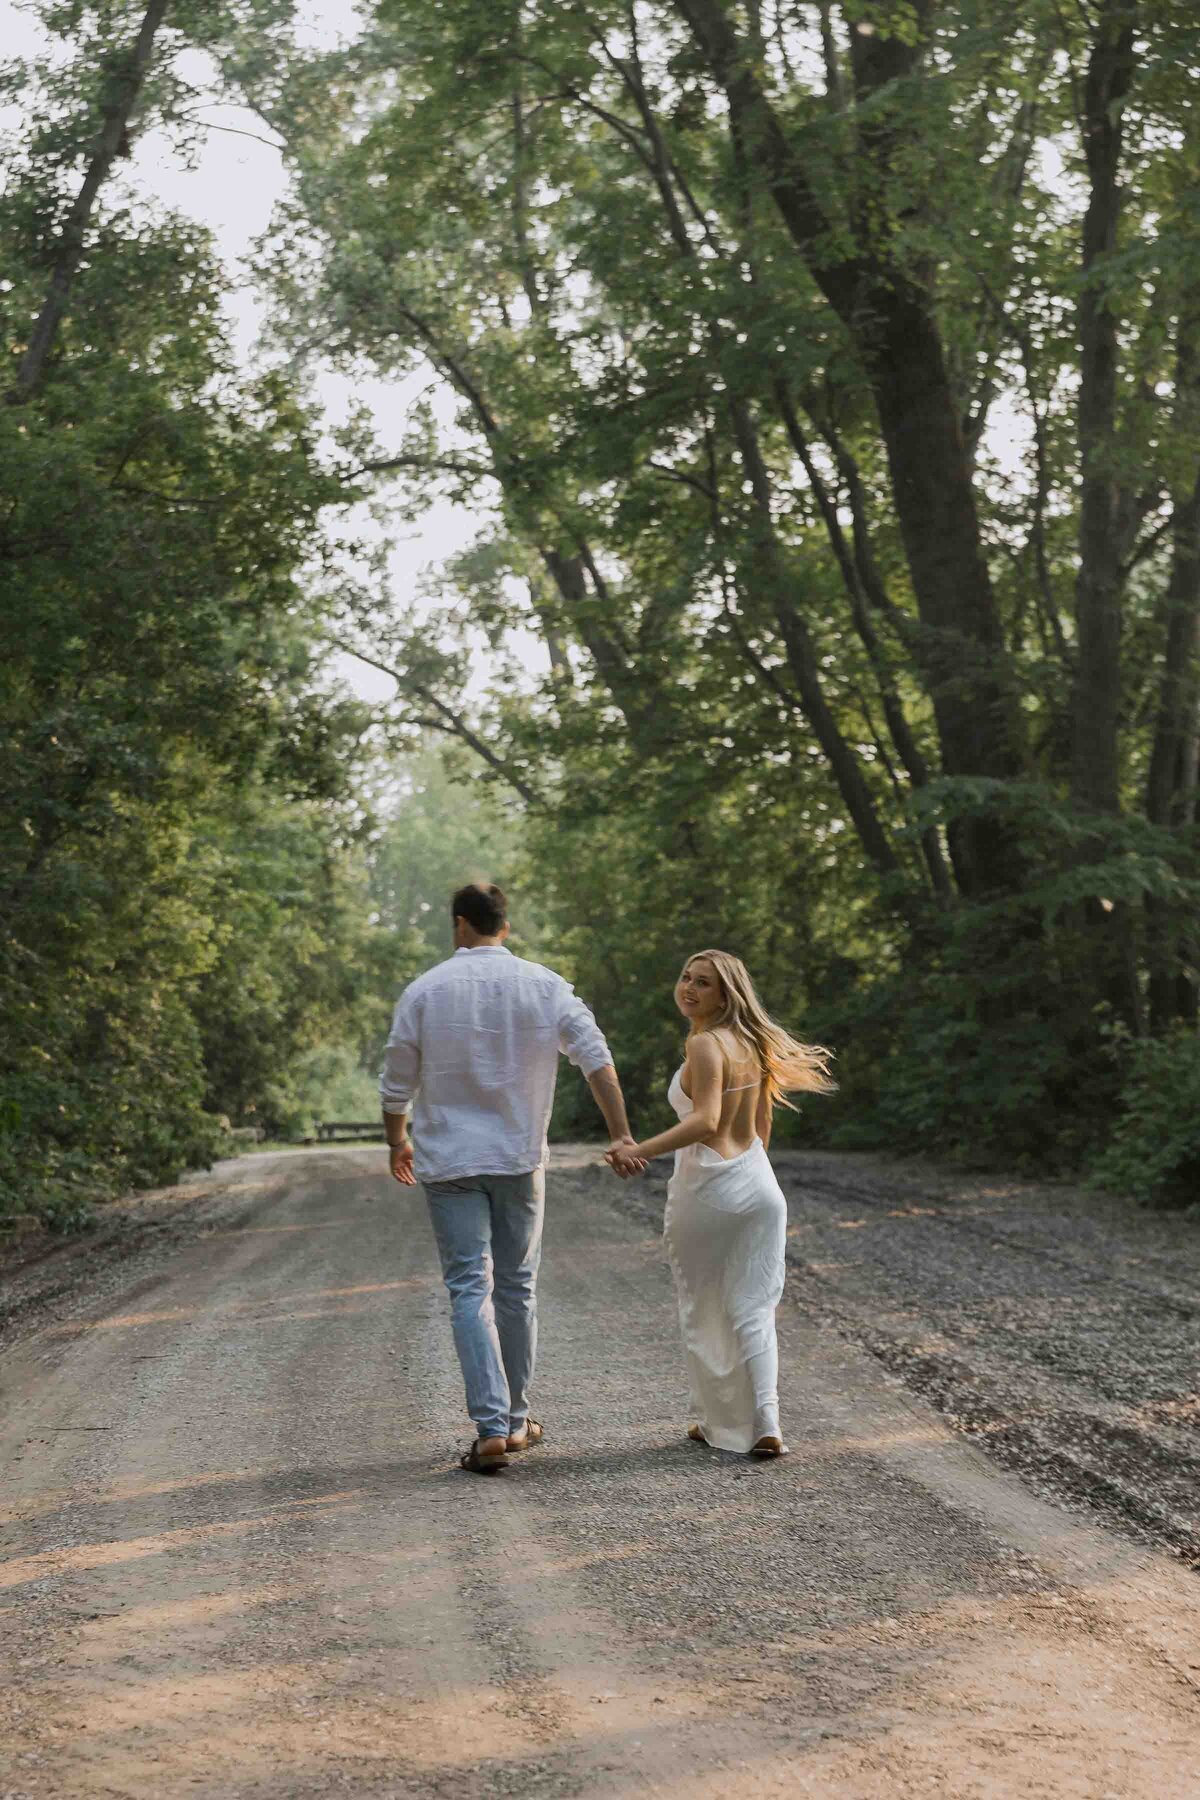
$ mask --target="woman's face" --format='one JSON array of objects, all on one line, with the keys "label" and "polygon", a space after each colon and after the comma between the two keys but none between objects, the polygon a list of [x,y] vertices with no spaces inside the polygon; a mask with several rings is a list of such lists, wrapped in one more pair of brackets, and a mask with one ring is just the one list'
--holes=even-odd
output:
[{"label": "woman's face", "polygon": [[723,1004],[719,979],[715,967],[706,957],[696,957],[688,963],[676,986],[675,997],[680,1011],[693,1025],[702,1026],[718,1014]]}]

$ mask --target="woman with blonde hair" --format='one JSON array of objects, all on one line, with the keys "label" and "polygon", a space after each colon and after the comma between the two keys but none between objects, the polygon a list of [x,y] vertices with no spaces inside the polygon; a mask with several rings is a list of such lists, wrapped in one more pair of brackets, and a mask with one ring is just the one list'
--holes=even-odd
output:
[{"label": "woman with blonde hair", "polygon": [[639,1173],[648,1159],[673,1150],[676,1168],[669,1184],[664,1235],[676,1285],[695,1419],[687,1435],[719,1449],[772,1458],[788,1453],[780,1432],[775,1312],[783,1293],[786,1204],[767,1155],[773,1110],[795,1092],[832,1092],[828,1050],[800,1043],[768,1017],[742,961],[725,951],[706,950],[689,957],[675,988],[676,1005],[689,1023],[684,1063],[672,1079],[668,1096],[680,1122],[658,1136],[608,1153],[611,1165],[622,1175]]}]

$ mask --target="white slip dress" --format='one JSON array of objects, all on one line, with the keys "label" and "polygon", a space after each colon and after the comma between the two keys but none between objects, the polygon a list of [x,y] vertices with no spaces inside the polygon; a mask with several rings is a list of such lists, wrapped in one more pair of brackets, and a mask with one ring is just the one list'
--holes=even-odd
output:
[{"label": "white slip dress", "polygon": [[[746,1454],[762,1436],[780,1436],[775,1312],[783,1293],[785,1269],[786,1203],[762,1141],[757,1137],[748,1149],[730,1160],[698,1142],[676,1151],[674,1173],[668,1186],[663,1235],[676,1286],[681,1327],[688,1368],[694,1419],[712,1447]],[[668,1098],[681,1120],[694,1110],[682,1088],[680,1068],[670,1084]]]}]

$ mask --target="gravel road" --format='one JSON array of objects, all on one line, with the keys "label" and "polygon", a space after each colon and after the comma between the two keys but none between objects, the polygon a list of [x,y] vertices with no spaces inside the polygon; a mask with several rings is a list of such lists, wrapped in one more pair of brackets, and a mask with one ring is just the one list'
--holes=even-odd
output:
[{"label": "gravel road", "polygon": [[789,1459],[762,1467],[691,1444],[670,1283],[658,1238],[663,1174],[616,1184],[585,1150],[557,1152],[550,1180],[537,1406],[548,1440],[494,1480],[461,1475],[456,1452],[469,1439],[442,1291],[421,1198],[388,1182],[379,1151],[338,1149],[248,1159],[129,1211],[109,1244],[35,1263],[5,1284],[10,1333],[0,1363],[0,1800],[125,1796],[507,1795],[1119,1797],[1194,1800],[1200,1790],[1200,1581],[1195,1573],[1198,1263],[1196,1223],[1020,1186],[975,1184],[859,1158],[780,1156],[791,1207],[792,1280],[779,1317]]}]

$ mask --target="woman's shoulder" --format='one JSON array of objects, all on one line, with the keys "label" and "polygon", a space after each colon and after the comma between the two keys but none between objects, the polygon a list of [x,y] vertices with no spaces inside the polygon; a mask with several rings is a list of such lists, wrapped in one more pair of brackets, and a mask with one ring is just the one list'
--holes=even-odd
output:
[{"label": "woman's shoulder", "polygon": [[714,1031],[700,1031],[689,1036],[685,1045],[686,1061],[693,1066],[722,1066],[724,1061],[724,1050]]}]

